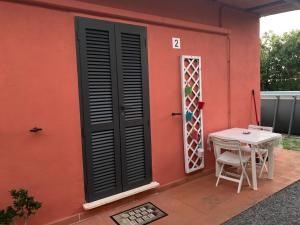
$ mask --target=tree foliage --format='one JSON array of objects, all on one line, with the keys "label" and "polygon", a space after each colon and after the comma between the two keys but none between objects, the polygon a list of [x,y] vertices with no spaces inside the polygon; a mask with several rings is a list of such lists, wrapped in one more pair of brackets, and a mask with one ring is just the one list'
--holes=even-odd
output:
[{"label": "tree foliage", "polygon": [[9,191],[13,201],[13,206],[8,206],[6,209],[0,210],[0,224],[3,225],[17,224],[15,220],[17,218],[21,218],[24,222],[25,225],[29,224],[28,223],[28,220],[31,215],[35,214],[38,209],[41,208],[42,204],[34,199],[34,197],[28,195],[28,191],[25,189],[21,189],[17,190],[13,189],[13,190]]},{"label": "tree foliage", "polygon": [[261,90],[266,91],[300,91],[300,30],[285,33],[282,35],[277,35],[272,32],[266,32],[263,36],[261,40]]},{"label": "tree foliage", "polygon": [[5,209],[1,210],[0,211],[0,224],[6,225],[10,225],[13,221],[13,220],[16,215],[16,211],[10,206]]}]

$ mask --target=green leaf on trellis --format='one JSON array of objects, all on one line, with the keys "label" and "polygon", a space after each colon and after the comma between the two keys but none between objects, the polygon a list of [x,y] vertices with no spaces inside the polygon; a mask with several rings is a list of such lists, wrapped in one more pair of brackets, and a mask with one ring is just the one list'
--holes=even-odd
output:
[{"label": "green leaf on trellis", "polygon": [[185,95],[188,95],[192,93],[192,87],[188,86],[186,86],[185,89]]}]

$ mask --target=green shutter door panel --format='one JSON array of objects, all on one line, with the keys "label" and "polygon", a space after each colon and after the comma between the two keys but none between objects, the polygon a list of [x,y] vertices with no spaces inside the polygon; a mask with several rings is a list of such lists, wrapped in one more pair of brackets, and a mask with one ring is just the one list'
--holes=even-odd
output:
[{"label": "green shutter door panel", "polygon": [[78,53],[80,90],[83,134],[85,177],[86,199],[89,202],[118,193],[122,191],[120,147],[118,93],[112,90],[117,90],[117,81],[115,47],[115,37],[113,24],[88,19],[76,18],[77,28]]},{"label": "green shutter door panel", "polygon": [[79,68],[79,78],[83,143],[86,198],[88,202],[100,199],[150,183],[152,179],[151,164],[151,154],[148,76],[146,42],[146,29],[142,27],[98,21],[90,19],[76,18],[77,31],[77,45]]},{"label": "green shutter door panel", "polygon": [[151,151],[149,111],[149,101],[147,57],[146,44],[146,29],[142,27],[120,24],[115,24],[117,60],[118,85],[119,91],[120,117],[120,125],[122,164],[122,178],[123,190],[128,190],[151,182],[152,178],[151,165]]}]

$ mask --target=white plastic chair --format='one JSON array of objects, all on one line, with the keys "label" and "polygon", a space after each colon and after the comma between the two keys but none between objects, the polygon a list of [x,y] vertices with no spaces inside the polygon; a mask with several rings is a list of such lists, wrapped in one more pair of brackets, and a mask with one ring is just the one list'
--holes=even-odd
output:
[{"label": "white plastic chair", "polygon": [[[246,152],[250,152],[254,150],[256,152],[260,162],[257,165],[261,166],[260,172],[259,173],[259,177],[261,177],[264,169],[268,172],[268,169],[266,163],[268,156],[268,149],[272,144],[271,142],[267,142],[256,147],[248,146],[249,145],[243,146],[241,147],[242,151]],[[260,130],[264,131],[273,132],[273,127],[260,126],[256,125],[248,125],[248,129],[256,130]]]},{"label": "white plastic chair", "polygon": [[[217,179],[216,186],[218,186],[220,178],[221,179],[223,179],[231,181],[238,183],[238,188],[237,193],[240,193],[241,188],[243,181],[244,178],[246,178],[249,186],[251,186],[250,181],[245,168],[250,159],[250,155],[242,155],[240,142],[236,140],[223,139],[214,137],[212,137],[211,140],[213,143],[216,160],[217,163],[220,164],[221,168]],[[241,168],[241,174],[236,174],[231,172],[227,172],[223,169],[225,165],[229,165],[234,167]],[[221,154],[221,149],[228,150],[222,153]],[[226,176],[226,175],[230,175],[231,176]]]}]

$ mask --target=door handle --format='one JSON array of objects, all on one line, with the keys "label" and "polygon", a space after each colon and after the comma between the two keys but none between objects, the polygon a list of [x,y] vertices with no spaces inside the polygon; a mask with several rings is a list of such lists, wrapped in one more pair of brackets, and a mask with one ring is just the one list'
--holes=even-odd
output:
[{"label": "door handle", "polygon": [[182,115],[182,113],[176,112],[172,112],[171,115],[174,116]]}]

